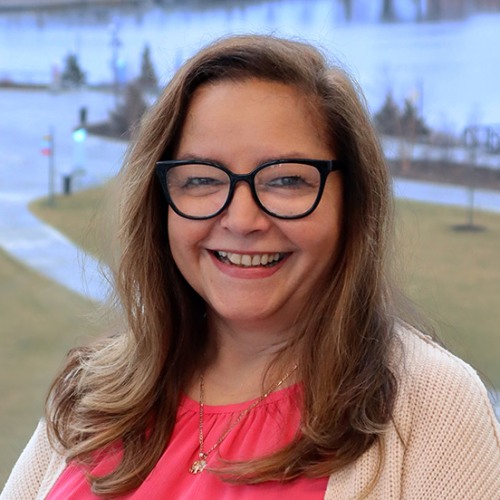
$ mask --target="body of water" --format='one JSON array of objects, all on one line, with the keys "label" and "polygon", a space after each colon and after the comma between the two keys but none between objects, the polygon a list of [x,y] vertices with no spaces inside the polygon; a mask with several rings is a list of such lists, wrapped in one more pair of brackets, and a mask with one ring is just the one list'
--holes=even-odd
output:
[{"label": "body of water", "polygon": [[139,76],[142,49],[149,44],[156,70],[163,84],[184,59],[213,39],[232,33],[271,33],[310,41],[319,46],[352,72],[363,88],[372,112],[379,108],[388,92],[392,92],[397,101],[402,103],[405,98],[412,98],[431,126],[453,133],[460,133],[464,127],[474,123],[490,124],[500,122],[500,50],[500,14],[476,15],[463,20],[434,23],[417,23],[409,21],[415,16],[414,0],[399,0],[397,15],[406,22],[380,23],[380,2],[365,0],[353,1],[352,21],[347,21],[343,2],[339,0],[282,0],[246,5],[192,11],[185,8],[170,10],[159,8],[97,8],[41,13],[5,13],[0,16],[0,80],[47,83],[51,81],[55,72],[60,71],[67,53],[75,53],[91,84],[111,82],[116,67],[123,81]]}]

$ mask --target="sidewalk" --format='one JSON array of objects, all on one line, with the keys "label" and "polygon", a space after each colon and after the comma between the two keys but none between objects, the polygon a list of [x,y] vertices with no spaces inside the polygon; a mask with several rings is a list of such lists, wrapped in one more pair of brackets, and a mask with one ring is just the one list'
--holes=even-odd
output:
[{"label": "sidewalk", "polygon": [[[90,122],[104,120],[113,106],[113,96],[97,92],[79,91],[55,94],[42,91],[0,90],[0,247],[28,266],[83,296],[96,300],[102,300],[106,293],[105,281],[101,279],[98,263],[90,257],[84,255],[62,234],[34,217],[28,209],[29,201],[48,195],[49,177],[48,159],[40,154],[43,136],[52,130],[54,135],[55,191],[61,192],[63,175],[75,169],[75,163],[82,160],[82,152],[77,150],[72,138],[73,128],[77,125],[80,107],[87,107]],[[126,146],[123,142],[89,136],[85,142],[82,171],[74,185],[78,190],[93,185],[101,184],[114,175],[120,167]]]},{"label": "sidewalk", "polygon": [[43,223],[31,214],[27,206],[31,199],[27,196],[0,193],[0,247],[24,264],[68,288],[92,300],[101,301],[105,299],[106,293],[105,281],[100,278],[99,265],[95,260],[79,251],[70,240],[53,228]]},{"label": "sidewalk", "polygon": [[426,203],[430,203],[463,207],[469,207],[472,195],[475,210],[479,210],[500,213],[500,192],[498,191],[479,189],[474,189],[473,194],[468,187],[426,182],[399,178],[394,179],[394,193],[397,198],[407,199]]}]

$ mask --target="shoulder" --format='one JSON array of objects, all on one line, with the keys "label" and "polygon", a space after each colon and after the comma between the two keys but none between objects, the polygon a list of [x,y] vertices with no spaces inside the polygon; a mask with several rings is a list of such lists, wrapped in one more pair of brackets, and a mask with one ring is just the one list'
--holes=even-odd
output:
[{"label": "shoulder", "polygon": [[379,446],[373,446],[355,462],[331,476],[325,498],[416,499],[440,500],[444,498],[466,498],[471,500],[500,499],[500,429],[484,386],[477,374],[470,366],[418,331],[408,326],[399,325],[397,331],[391,366],[399,384],[391,421],[381,438]]},{"label": "shoulder", "polygon": [[29,499],[34,499],[45,498],[58,477],[66,466],[66,461],[63,454],[54,449],[50,443],[47,433],[46,425],[44,421],[40,421],[33,435],[16,463],[0,496],[0,500]]},{"label": "shoulder", "polygon": [[417,412],[424,407],[428,409],[433,406],[439,408],[439,418],[443,418],[444,414],[459,409],[461,414],[465,412],[480,413],[484,412],[496,422],[486,388],[474,369],[468,364],[445,349],[428,336],[409,326],[399,326],[397,336],[400,341],[400,347],[395,355],[396,372],[400,389],[402,401],[407,407],[408,411]]},{"label": "shoulder", "polygon": [[398,373],[399,389],[393,416],[393,423],[403,442],[404,449],[401,478],[403,491],[414,494],[421,498],[435,498],[437,491],[446,492],[445,498],[457,498],[464,494],[464,498],[493,498],[500,490],[500,425],[496,418],[485,387],[476,372],[466,363],[421,333],[408,327],[403,327],[398,331],[402,347]]}]

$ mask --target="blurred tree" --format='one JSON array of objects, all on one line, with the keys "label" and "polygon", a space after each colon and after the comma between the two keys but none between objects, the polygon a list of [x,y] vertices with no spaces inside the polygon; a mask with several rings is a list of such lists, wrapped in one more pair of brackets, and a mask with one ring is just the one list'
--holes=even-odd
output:
[{"label": "blurred tree", "polygon": [[414,103],[411,99],[406,99],[404,103],[404,108],[401,117],[401,128],[402,134],[406,137],[417,137],[427,135],[430,133],[429,129],[424,122],[422,118],[418,115],[418,111]]},{"label": "blurred tree", "polygon": [[469,0],[428,0],[427,5],[427,20],[439,21],[445,19],[464,19],[471,8],[477,9],[480,8],[479,2],[476,0],[471,1]]},{"label": "blurred tree", "polygon": [[422,0],[414,0],[414,2],[416,6],[416,18],[417,22],[419,22],[423,21],[423,9]]},{"label": "blurred tree", "polygon": [[394,0],[383,0],[381,19],[385,22],[390,22],[395,21],[396,18],[394,4]]},{"label": "blurred tree", "polygon": [[419,112],[412,99],[406,99],[403,108],[402,112],[389,91],[381,108],[374,116],[374,122],[380,133],[395,136],[400,136],[411,139],[429,134],[430,132],[422,117],[419,116]]},{"label": "blurred tree", "polygon": [[85,82],[86,77],[85,74],[80,67],[77,56],[71,53],[67,55],[65,61],[65,65],[61,77],[61,81],[63,86],[76,87],[83,85]]},{"label": "blurred tree", "polygon": [[111,123],[111,127],[114,134],[128,136],[139,122],[147,107],[146,101],[144,99],[140,85],[136,82],[132,82],[125,87],[123,100],[110,115]]},{"label": "blurred tree", "polygon": [[374,116],[374,121],[377,128],[381,133],[389,135],[400,135],[401,131],[400,115],[400,111],[393,97],[391,92],[388,92],[385,100],[381,108]]},{"label": "blurred tree", "polygon": [[158,79],[152,62],[151,55],[150,46],[146,44],[143,49],[141,63],[141,73],[138,79],[138,83],[143,89],[150,90],[156,90],[158,86]]},{"label": "blurred tree", "polygon": [[352,0],[342,0],[342,1],[344,5],[345,17],[347,21],[351,21],[352,19]]}]

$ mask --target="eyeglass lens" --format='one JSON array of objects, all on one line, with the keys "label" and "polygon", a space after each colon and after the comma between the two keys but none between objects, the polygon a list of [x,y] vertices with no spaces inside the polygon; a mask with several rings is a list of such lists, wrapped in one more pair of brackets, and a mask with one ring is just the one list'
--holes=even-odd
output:
[{"label": "eyeglass lens", "polygon": [[[255,192],[260,203],[266,210],[278,216],[289,217],[297,216],[308,212],[316,202],[321,184],[321,175],[317,168],[310,165],[298,163],[280,163],[267,166],[257,171],[254,178],[254,184]],[[177,210],[190,217],[208,217],[215,214],[223,208],[230,194],[231,181],[229,175],[223,170],[211,165],[199,164],[185,164],[167,170],[167,184],[170,197]]]}]

